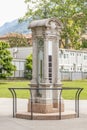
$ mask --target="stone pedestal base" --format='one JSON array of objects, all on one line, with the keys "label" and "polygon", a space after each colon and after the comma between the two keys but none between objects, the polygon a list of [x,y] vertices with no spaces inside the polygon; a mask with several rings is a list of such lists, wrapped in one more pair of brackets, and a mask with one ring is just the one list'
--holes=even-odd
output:
[{"label": "stone pedestal base", "polygon": [[[43,114],[48,113],[52,113],[59,112],[59,107],[56,107],[60,105],[56,104],[55,103],[55,107],[53,107],[53,104],[45,104],[37,103],[33,103],[32,106],[32,111],[35,113],[45,113]],[[31,103],[29,103],[28,106],[28,112],[31,112]],[[64,104],[61,104],[61,112],[64,112]]]},{"label": "stone pedestal base", "polygon": [[[45,114],[37,113],[33,113],[33,120],[59,120],[60,118],[59,117],[59,113],[51,113]],[[62,112],[61,115],[61,119],[70,119],[78,117],[77,116],[75,112],[71,111],[65,111],[67,112]],[[26,112],[24,113],[18,113],[16,114],[16,118],[26,119],[30,119],[31,121],[31,113],[30,112]]]},{"label": "stone pedestal base", "polygon": [[[64,105],[62,97],[61,98],[61,106],[59,106],[60,98],[59,100],[60,91],[56,89],[55,90],[51,90],[51,88],[55,88],[54,87],[52,84],[48,83],[49,84],[45,83],[40,83],[39,86],[36,84],[31,84],[31,87],[34,88],[48,88],[46,89],[38,90],[38,91],[37,93],[37,89],[31,89],[32,95],[32,99],[29,99],[28,108],[28,112],[31,112],[31,101],[33,102],[32,105],[32,112],[37,113],[43,113],[41,114],[50,113],[54,113],[59,112],[59,108],[61,107],[61,112],[64,112]],[[55,87],[58,86],[59,86],[60,88],[61,84],[55,84]]]}]

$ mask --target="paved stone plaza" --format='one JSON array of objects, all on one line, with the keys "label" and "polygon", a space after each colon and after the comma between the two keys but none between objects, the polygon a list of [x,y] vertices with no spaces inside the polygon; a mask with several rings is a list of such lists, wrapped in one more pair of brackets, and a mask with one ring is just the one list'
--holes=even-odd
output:
[{"label": "paved stone plaza", "polygon": [[[63,120],[59,121],[61,120],[45,120],[47,121],[43,120],[27,120],[12,118],[12,99],[10,99],[0,98],[0,130],[58,130],[56,129],[61,130],[87,130],[87,100],[84,100],[80,101],[80,118],[69,119]],[[18,111],[26,111],[27,109],[27,102],[29,102],[25,99],[21,100],[23,99],[18,99]],[[73,108],[73,104],[74,102],[72,101],[65,101],[65,103],[67,107],[66,109],[75,109]],[[71,106],[70,104],[71,102]]]}]

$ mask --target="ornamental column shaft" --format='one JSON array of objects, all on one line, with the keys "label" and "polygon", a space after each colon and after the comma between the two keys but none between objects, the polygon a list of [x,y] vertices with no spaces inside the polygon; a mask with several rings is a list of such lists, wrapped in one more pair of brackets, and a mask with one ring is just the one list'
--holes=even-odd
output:
[{"label": "ornamental column shaft", "polygon": [[48,72],[48,39],[49,38],[45,37],[44,42],[44,83],[49,83]]},{"label": "ornamental column shaft", "polygon": [[36,42],[34,38],[32,39],[33,45],[33,64],[32,69],[33,67],[32,76],[32,83],[37,84],[37,65],[36,67],[37,61],[37,47],[35,42]]}]

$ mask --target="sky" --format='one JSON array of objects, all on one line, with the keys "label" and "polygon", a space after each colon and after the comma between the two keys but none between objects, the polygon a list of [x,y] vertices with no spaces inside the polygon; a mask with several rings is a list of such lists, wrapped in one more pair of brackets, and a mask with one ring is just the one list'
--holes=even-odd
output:
[{"label": "sky", "polygon": [[0,25],[1,27],[4,23],[8,22],[12,22],[11,21],[24,16],[25,13],[27,9],[26,3],[25,5],[24,0],[0,0]]}]

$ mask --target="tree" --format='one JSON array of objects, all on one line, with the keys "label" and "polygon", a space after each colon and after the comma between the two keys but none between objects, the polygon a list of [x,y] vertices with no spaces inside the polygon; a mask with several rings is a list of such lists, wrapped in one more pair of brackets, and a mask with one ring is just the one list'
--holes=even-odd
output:
[{"label": "tree", "polygon": [[27,39],[26,38],[23,34],[14,33],[10,33],[8,36],[8,41],[10,45],[10,47],[18,47],[29,46],[28,43]]},{"label": "tree", "polygon": [[32,79],[32,54],[31,54],[26,58],[25,67],[25,77],[30,78],[28,79]]},{"label": "tree", "polygon": [[8,77],[12,75],[12,72],[16,70],[16,68],[12,63],[12,59],[9,49],[8,51],[9,45],[9,44],[5,42],[1,41],[0,42],[0,78],[4,78]]},{"label": "tree", "polygon": [[28,19],[31,15],[32,17],[32,19],[40,19],[44,18],[57,17],[63,24],[63,28],[64,26],[61,37],[63,38],[62,43],[64,40],[64,48],[70,47],[70,46],[77,49],[80,47],[80,38],[87,24],[87,0],[25,0],[25,2],[27,5],[27,12],[23,18],[23,20]]},{"label": "tree", "polygon": [[82,43],[81,47],[83,48],[87,48],[87,40],[86,39],[82,39]]}]

